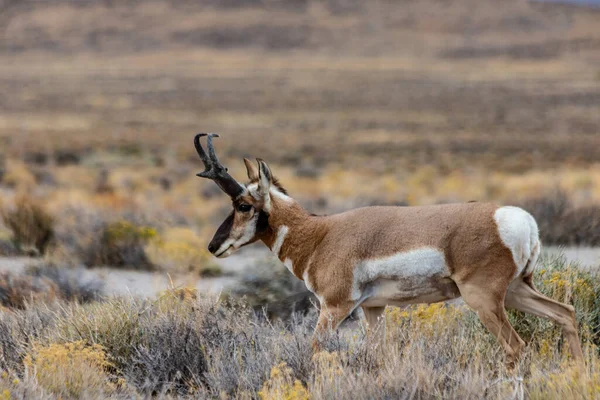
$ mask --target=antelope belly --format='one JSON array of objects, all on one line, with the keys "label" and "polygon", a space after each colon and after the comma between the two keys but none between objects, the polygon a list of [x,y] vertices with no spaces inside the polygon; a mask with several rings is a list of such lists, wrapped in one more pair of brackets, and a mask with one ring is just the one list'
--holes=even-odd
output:
[{"label": "antelope belly", "polygon": [[460,296],[457,285],[450,279],[435,277],[431,278],[419,277],[413,277],[399,280],[379,279],[366,286],[364,293],[366,298],[362,305],[370,307],[376,307],[388,305],[400,306],[421,303],[433,303],[453,299]]},{"label": "antelope belly", "polygon": [[396,305],[436,302],[458,297],[458,289],[453,281],[449,278],[450,272],[446,264],[443,252],[434,248],[421,248],[409,251],[397,253],[390,256],[374,259],[365,260],[359,263],[354,272],[353,297],[365,299],[363,305],[369,306]]}]

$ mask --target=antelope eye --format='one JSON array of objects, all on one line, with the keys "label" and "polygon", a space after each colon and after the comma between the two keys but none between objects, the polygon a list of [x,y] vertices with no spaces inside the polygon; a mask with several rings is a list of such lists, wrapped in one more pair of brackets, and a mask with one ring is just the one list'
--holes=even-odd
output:
[{"label": "antelope eye", "polygon": [[249,212],[251,210],[252,206],[248,204],[241,204],[237,206],[237,210],[241,212]]}]

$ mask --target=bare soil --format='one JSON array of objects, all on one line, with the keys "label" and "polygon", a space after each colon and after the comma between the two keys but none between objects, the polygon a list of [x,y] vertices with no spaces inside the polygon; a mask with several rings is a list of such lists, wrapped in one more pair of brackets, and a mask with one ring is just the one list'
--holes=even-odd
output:
[{"label": "bare soil", "polygon": [[[243,250],[225,259],[217,259],[217,263],[224,271],[224,276],[212,278],[195,278],[189,275],[171,276],[165,273],[126,270],[107,267],[94,268],[86,270],[86,275],[97,277],[105,281],[105,287],[108,295],[129,295],[147,297],[153,297],[172,286],[176,287],[183,286],[194,287],[203,293],[218,293],[236,284],[246,268],[265,260],[273,260],[274,256],[266,249],[256,246]],[[543,253],[552,256],[564,254],[568,261],[586,269],[600,268],[600,248],[570,247],[546,247]],[[15,258],[10,258],[0,257],[0,271],[22,271],[26,266],[39,262],[35,259],[25,257]]]}]

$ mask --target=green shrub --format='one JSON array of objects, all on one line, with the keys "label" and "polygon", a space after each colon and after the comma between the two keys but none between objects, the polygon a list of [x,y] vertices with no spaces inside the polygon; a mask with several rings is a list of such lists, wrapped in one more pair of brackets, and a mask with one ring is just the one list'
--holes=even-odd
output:
[{"label": "green shrub", "polygon": [[[575,307],[581,335],[583,341],[590,341],[600,347],[600,274],[596,271],[592,271],[581,269],[575,264],[569,264],[564,254],[555,256],[541,257],[534,275],[534,283],[537,289],[545,295],[555,300],[572,305]],[[519,312],[512,312],[514,326],[524,339],[534,340],[539,347],[544,341],[553,340],[555,345],[562,345],[560,329],[547,319],[525,315]]]},{"label": "green shrub", "polygon": [[149,261],[145,251],[145,246],[149,240],[157,236],[156,230],[152,228],[143,226],[138,226],[128,221],[122,220],[106,225],[101,237],[97,264],[107,265],[115,267],[128,267],[138,269],[153,269],[153,265]]}]

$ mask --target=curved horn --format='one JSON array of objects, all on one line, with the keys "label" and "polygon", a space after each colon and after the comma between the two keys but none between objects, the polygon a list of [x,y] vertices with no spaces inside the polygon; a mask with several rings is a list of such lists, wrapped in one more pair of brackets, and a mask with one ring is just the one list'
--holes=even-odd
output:
[{"label": "curved horn", "polygon": [[[213,137],[219,137],[219,134],[209,133],[198,133],[194,139],[194,145],[199,156],[205,166],[205,170],[197,174],[197,176],[213,180],[221,189],[231,197],[235,199],[245,192],[245,188],[229,175],[226,168],[220,163],[216,155],[212,141]],[[200,137],[207,136],[207,143],[208,155],[204,150],[200,142]]]}]

